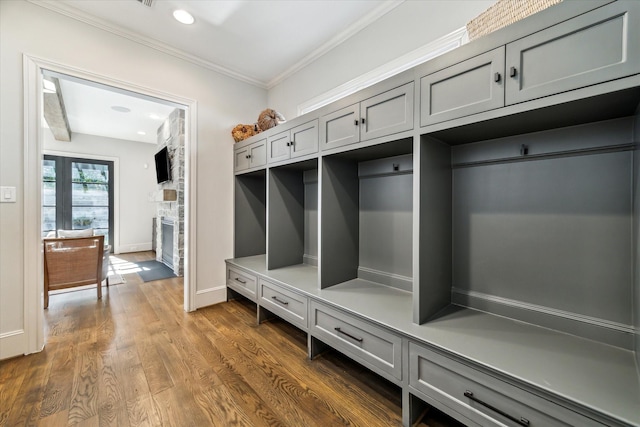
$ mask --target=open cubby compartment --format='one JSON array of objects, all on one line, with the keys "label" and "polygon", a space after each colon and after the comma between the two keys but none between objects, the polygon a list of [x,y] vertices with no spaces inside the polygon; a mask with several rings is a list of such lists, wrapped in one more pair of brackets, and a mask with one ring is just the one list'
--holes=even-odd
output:
[{"label": "open cubby compartment", "polygon": [[320,288],[326,288],[355,279],[360,279],[389,286],[406,291],[412,291],[413,191],[413,138],[399,140],[323,157],[320,170],[321,196],[321,225]]},{"label": "open cubby compartment", "polygon": [[266,174],[264,170],[235,176],[234,203],[234,258],[265,254],[266,250]]},{"label": "open cubby compartment", "polygon": [[414,290],[414,322],[423,324],[451,303],[519,320],[631,350],[634,346],[634,294],[640,292],[633,270],[637,268],[637,241],[634,237],[633,223],[638,221],[637,207],[634,218],[634,202],[638,204],[637,185],[638,163],[634,160],[636,115],[459,145],[454,141],[422,136],[420,146],[419,254],[416,267],[419,281]]},{"label": "open cubby compartment", "polygon": [[271,270],[301,264],[317,266],[318,250],[318,159],[311,159],[306,161],[270,168],[268,182],[268,194],[267,269]]}]

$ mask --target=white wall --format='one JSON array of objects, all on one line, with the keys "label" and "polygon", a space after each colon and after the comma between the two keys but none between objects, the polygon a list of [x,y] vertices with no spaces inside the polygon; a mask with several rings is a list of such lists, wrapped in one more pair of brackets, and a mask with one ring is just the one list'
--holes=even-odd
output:
[{"label": "white wall", "polygon": [[406,1],[354,36],[284,81],[269,90],[268,103],[269,107],[281,112],[288,120],[297,116],[298,105],[417,49],[466,25],[469,20],[475,17],[495,2],[495,0],[432,0],[428,1]]},{"label": "white wall", "polygon": [[43,129],[43,148],[45,152],[53,151],[71,157],[80,157],[84,154],[98,156],[104,156],[117,159],[118,167],[115,178],[115,192],[118,199],[114,203],[118,209],[114,214],[118,220],[114,238],[117,245],[114,249],[114,253],[119,253],[152,250],[152,220],[156,212],[156,203],[149,200],[149,194],[158,190],[155,174],[154,157],[157,146],[153,144],[76,133],[72,133],[71,142],[56,141],[49,129]]},{"label": "white wall", "polygon": [[197,249],[195,255],[197,263],[197,300],[208,301],[207,296],[225,291],[224,259],[232,256],[232,200],[233,184],[232,159],[233,141],[229,132],[242,117],[255,117],[266,106],[266,92],[262,90],[169,55],[22,0],[0,2],[0,137],[0,186],[17,186],[17,203],[0,203],[0,359],[36,350],[30,320],[25,315],[37,302],[25,301],[26,288],[33,289],[37,284],[25,282],[23,236],[25,232],[24,187],[25,167],[23,80],[23,53],[140,87],[197,101],[196,153],[198,166],[197,187]]}]

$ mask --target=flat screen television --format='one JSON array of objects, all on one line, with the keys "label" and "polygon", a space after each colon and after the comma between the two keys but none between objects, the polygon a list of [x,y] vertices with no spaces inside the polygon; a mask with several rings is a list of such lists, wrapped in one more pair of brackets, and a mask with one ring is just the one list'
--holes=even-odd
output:
[{"label": "flat screen television", "polygon": [[159,184],[167,181],[171,181],[171,165],[168,150],[166,146],[159,151],[155,154],[156,177],[158,185]]}]

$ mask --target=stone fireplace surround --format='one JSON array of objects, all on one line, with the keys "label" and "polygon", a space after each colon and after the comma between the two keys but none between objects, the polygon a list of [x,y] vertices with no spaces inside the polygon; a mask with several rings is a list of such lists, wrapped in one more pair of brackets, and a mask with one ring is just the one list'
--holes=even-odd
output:
[{"label": "stone fireplace surround", "polygon": [[[175,109],[158,129],[157,136],[157,151],[167,145],[171,163],[171,180],[158,185],[158,189],[161,194],[166,189],[176,190],[177,196],[175,201],[156,201],[156,260],[165,264],[171,268],[177,276],[183,276],[184,272],[184,200],[185,156],[184,110]],[[163,229],[167,230],[172,228],[172,238],[163,240]],[[164,245],[171,240],[172,243],[171,254],[165,253]]]}]

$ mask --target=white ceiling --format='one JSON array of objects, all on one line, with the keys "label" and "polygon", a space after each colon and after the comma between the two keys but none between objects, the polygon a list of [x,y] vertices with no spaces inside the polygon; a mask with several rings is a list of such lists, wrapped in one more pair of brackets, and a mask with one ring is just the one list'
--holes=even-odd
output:
[{"label": "white ceiling", "polygon": [[[67,80],[60,78],[59,82],[64,101],[70,128],[73,132],[148,143],[157,143],[157,130],[175,107],[103,88],[89,82],[83,82],[76,80]],[[131,111],[125,113],[111,107],[123,107]]]}]

